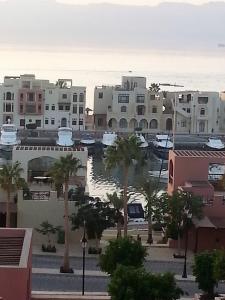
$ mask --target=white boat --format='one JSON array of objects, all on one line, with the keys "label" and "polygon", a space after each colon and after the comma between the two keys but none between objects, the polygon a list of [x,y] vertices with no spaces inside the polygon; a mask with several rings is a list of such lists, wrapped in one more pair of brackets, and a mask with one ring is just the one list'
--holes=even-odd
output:
[{"label": "white boat", "polygon": [[74,143],[72,139],[72,129],[68,127],[61,127],[59,128],[58,129],[58,138],[56,142],[57,145],[62,146],[66,146],[68,147],[73,146]]},{"label": "white boat", "polygon": [[17,134],[17,129],[15,125],[10,123],[6,124],[3,124],[1,128],[0,146],[1,149],[7,151],[11,151],[13,147],[13,146],[17,145],[21,143],[20,139],[18,139]]},{"label": "white boat", "polygon": [[162,170],[160,174],[160,171],[149,171],[150,178],[151,177],[155,179],[155,180],[159,180],[159,182],[166,183],[168,182],[168,179],[169,175],[168,170]]},{"label": "white boat", "polygon": [[209,167],[208,175],[208,179],[212,181],[216,181],[222,179],[222,178],[225,173],[225,165],[219,164],[210,164]]},{"label": "white boat", "polygon": [[90,145],[94,145],[95,143],[95,139],[92,139],[94,138],[90,135],[88,134],[84,136],[83,136],[81,140],[80,139],[80,143],[82,143],[82,144],[87,146]]},{"label": "white boat", "polygon": [[173,143],[168,135],[164,134],[166,135],[156,135],[156,137],[154,141],[153,140],[153,145],[155,154],[161,158],[166,159],[168,158],[168,154],[169,150],[173,148]]},{"label": "white boat", "polygon": [[103,145],[107,147],[108,146],[113,146],[117,138],[117,134],[114,132],[106,132],[103,134],[102,143]]},{"label": "white boat", "polygon": [[221,150],[225,148],[225,146],[223,142],[218,138],[214,138],[213,137],[209,138],[206,144],[207,148],[209,148],[211,150]]},{"label": "white boat", "polygon": [[147,148],[148,146],[148,144],[144,137],[141,133],[136,133],[136,135],[139,139],[141,143],[140,148]]}]

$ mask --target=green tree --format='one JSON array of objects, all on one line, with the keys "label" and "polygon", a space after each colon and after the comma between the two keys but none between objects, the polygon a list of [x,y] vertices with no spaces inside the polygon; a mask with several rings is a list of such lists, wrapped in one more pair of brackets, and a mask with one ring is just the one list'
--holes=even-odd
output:
[{"label": "green tree", "polygon": [[140,147],[141,143],[139,139],[136,135],[131,135],[126,138],[122,137],[118,137],[115,143],[115,145],[107,148],[105,162],[107,169],[111,169],[118,166],[122,169],[123,175],[123,199],[124,221],[124,236],[127,237],[127,231],[128,215],[127,211],[128,193],[128,174],[130,166],[132,165],[134,161],[138,162],[142,161],[141,149]]},{"label": "green tree", "polygon": [[122,195],[120,196],[119,197],[115,191],[113,194],[108,194],[107,192],[107,199],[109,200],[110,204],[112,204],[115,210],[115,219],[117,226],[117,238],[121,237],[121,230],[123,222],[123,216],[121,212],[123,208],[123,200]]},{"label": "green tree", "polygon": [[195,255],[194,259],[193,274],[196,278],[196,282],[198,282],[198,285],[199,289],[203,290],[206,295],[207,295],[208,299],[214,299],[214,289],[216,285],[219,282],[215,279],[214,272],[215,252],[210,252],[206,251],[199,254]]},{"label": "green tree", "polygon": [[166,201],[168,202],[168,212],[166,216],[167,235],[172,238],[178,240],[178,254],[180,254],[180,241],[183,235],[192,225],[192,218],[195,217],[200,219],[202,217],[203,201],[200,196],[196,196],[189,192],[175,191],[171,196],[164,194],[163,197],[166,197]]},{"label": "green tree", "polygon": [[216,252],[214,259],[214,277],[216,281],[225,280],[225,250],[215,250]]},{"label": "green tree", "polygon": [[73,156],[72,154],[68,154],[68,155],[57,160],[49,172],[54,182],[60,183],[64,184],[64,221],[65,241],[64,250],[63,265],[61,268],[61,272],[65,273],[72,272],[70,268],[69,259],[69,223],[68,200],[68,195],[69,181],[71,177],[76,175],[78,171],[82,166],[80,160],[74,157]]},{"label": "green tree", "polygon": [[58,227],[55,227],[47,221],[45,221],[41,223],[39,228],[35,228],[35,230],[43,235],[46,235],[47,237],[48,242],[48,246],[52,246],[51,239],[51,235],[56,233],[58,231]]},{"label": "green tree", "polygon": [[161,274],[152,274],[145,271],[144,269],[131,266],[124,266],[120,265],[115,271],[112,276],[111,280],[108,287],[108,290],[112,300],[150,300],[172,300],[179,299],[183,293],[181,289],[177,287],[176,282],[173,275],[169,273]]},{"label": "green tree", "polygon": [[160,87],[159,84],[153,83],[152,82],[149,88],[150,93],[151,92],[158,93],[160,91]]},{"label": "green tree", "polygon": [[72,225],[72,229],[76,229],[82,227],[85,221],[88,239],[95,239],[96,243],[96,249],[99,249],[99,241],[101,238],[104,230],[115,225],[115,209],[111,208],[108,202],[103,202],[97,197],[94,202],[87,203],[81,206],[76,214],[72,214],[71,219]]},{"label": "green tree", "polygon": [[148,221],[148,234],[147,243],[151,244],[153,242],[152,231],[152,219],[156,210],[156,208],[158,204],[158,199],[157,194],[159,190],[158,183],[155,181],[151,181],[147,179],[143,181],[140,188],[140,192],[142,193],[145,198],[146,204],[146,209]]},{"label": "green tree", "polygon": [[123,238],[119,238],[111,241],[109,241],[109,245],[105,248],[105,253],[100,256],[100,268],[104,271],[111,275],[116,269],[118,265],[133,266],[137,268],[143,266],[144,259],[147,254],[145,249],[138,240],[137,241],[130,237]]},{"label": "green tree", "polygon": [[23,172],[23,168],[21,168],[21,163],[17,161],[11,165],[9,164],[3,165],[2,169],[0,171],[0,187],[5,191],[7,195],[6,208],[6,227],[10,227],[10,202],[11,194],[17,190],[21,188],[25,188],[26,184],[25,180],[20,176]]}]

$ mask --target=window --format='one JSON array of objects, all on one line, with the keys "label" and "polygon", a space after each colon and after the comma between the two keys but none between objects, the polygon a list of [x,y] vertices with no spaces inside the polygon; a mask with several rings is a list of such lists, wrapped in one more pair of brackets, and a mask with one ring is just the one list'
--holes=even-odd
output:
[{"label": "window", "polygon": [[51,107],[54,112],[55,109],[55,105],[51,105],[53,106]]},{"label": "window", "polygon": [[127,107],[125,106],[121,106],[121,112],[126,112],[127,111]]},{"label": "window", "polygon": [[20,113],[23,113],[23,105],[20,105]]},{"label": "window", "polygon": [[63,110],[63,105],[59,105],[58,108],[59,110]]},{"label": "window", "polygon": [[187,108],[187,113],[190,113],[191,112],[190,108]]},{"label": "window", "polygon": [[79,98],[79,102],[84,102],[84,94],[82,93],[80,93]]},{"label": "window", "polygon": [[203,108],[201,108],[200,113],[200,115],[205,115],[205,109]]},{"label": "window", "polygon": [[26,113],[36,113],[36,106],[34,105],[27,104],[26,107]]},{"label": "window", "polygon": [[12,100],[12,96],[11,92],[7,92],[6,95],[6,100]]},{"label": "window", "polygon": [[49,123],[49,121],[46,117],[45,121],[45,125],[48,125]]},{"label": "window", "polygon": [[103,92],[99,92],[98,97],[99,99],[103,99]]},{"label": "window", "polygon": [[41,120],[36,120],[36,125],[37,127],[41,127]]},{"label": "window", "polygon": [[77,105],[73,105],[73,114],[77,114]]},{"label": "window", "polygon": [[103,126],[103,119],[102,118],[98,118],[97,123],[98,126],[101,127]]},{"label": "window", "polygon": [[23,99],[23,93],[21,93],[20,96],[21,99]]},{"label": "window", "polygon": [[66,105],[65,108],[66,111],[69,111],[70,110],[70,106]]},{"label": "window", "polygon": [[42,106],[40,105],[38,105],[38,111],[41,112],[42,108]]},{"label": "window", "polygon": [[83,114],[83,107],[79,107],[79,114]]},{"label": "window", "polygon": [[76,119],[72,119],[72,125],[77,125],[77,120]]},{"label": "window", "polygon": [[52,90],[49,90],[49,94],[52,94]]},{"label": "window", "polygon": [[12,102],[12,112],[14,112],[14,104]]},{"label": "window", "polygon": [[118,103],[129,103],[129,95],[125,94],[119,94],[118,97]]},{"label": "window", "polygon": [[11,104],[6,104],[6,112],[11,112]]},{"label": "window", "polygon": [[51,125],[54,125],[55,123],[55,119],[53,118],[51,118]]},{"label": "window", "polygon": [[30,89],[30,81],[23,81],[22,84],[22,88],[26,88]]},{"label": "window", "polygon": [[42,94],[39,94],[38,97],[40,101],[42,98]]},{"label": "window", "polygon": [[137,115],[144,115],[145,113],[145,106],[143,105],[138,105],[136,109],[137,113]]},{"label": "window", "polygon": [[27,93],[27,99],[28,101],[33,102],[35,98],[35,97],[34,93]]},{"label": "window", "polygon": [[49,105],[47,105],[49,104],[45,105],[45,110],[49,110]]},{"label": "window", "polygon": [[20,126],[25,126],[25,119],[20,119]]},{"label": "window", "polygon": [[182,120],[181,123],[181,127],[186,127],[186,120]]},{"label": "window", "polygon": [[77,102],[77,94],[75,92],[73,95],[73,102]]},{"label": "window", "polygon": [[137,97],[136,102],[139,103],[144,103],[145,101],[145,95],[137,95]]},{"label": "window", "polygon": [[150,95],[150,100],[155,100],[156,98],[155,94],[151,94],[153,95]]},{"label": "window", "polygon": [[62,94],[62,99],[67,99],[67,94]]},{"label": "window", "polygon": [[83,120],[81,118],[79,121],[79,125],[83,125]]},{"label": "window", "polygon": [[157,113],[157,108],[158,107],[154,106],[152,108],[152,113]]},{"label": "window", "polygon": [[198,103],[201,104],[207,104],[208,102],[208,97],[200,96],[202,97],[198,97]]}]

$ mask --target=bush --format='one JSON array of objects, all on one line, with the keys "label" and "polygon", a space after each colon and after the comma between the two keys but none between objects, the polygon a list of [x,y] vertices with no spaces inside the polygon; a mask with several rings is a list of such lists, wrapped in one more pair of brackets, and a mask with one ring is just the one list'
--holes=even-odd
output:
[{"label": "bush", "polygon": [[120,265],[115,271],[112,276],[111,281],[108,287],[108,291],[110,295],[112,300],[150,300],[172,300],[180,298],[183,293],[181,289],[177,287],[175,280],[173,275],[169,273],[162,274],[154,274],[148,273],[142,268],[129,267]]},{"label": "bush", "polygon": [[130,237],[126,237],[128,238],[119,238],[115,240],[110,241],[109,244],[106,248],[105,253],[100,256],[100,266],[101,270],[106,272],[111,275],[112,275],[115,270],[119,264],[121,265],[138,267],[142,267],[146,254],[146,249],[142,246],[140,242],[135,240]]},{"label": "bush", "polygon": [[56,247],[55,246],[47,245],[47,246],[43,244],[42,245],[42,251],[45,252],[56,253]]},{"label": "bush", "polygon": [[102,253],[102,249],[101,248],[89,247],[88,250],[88,254],[101,254]]}]

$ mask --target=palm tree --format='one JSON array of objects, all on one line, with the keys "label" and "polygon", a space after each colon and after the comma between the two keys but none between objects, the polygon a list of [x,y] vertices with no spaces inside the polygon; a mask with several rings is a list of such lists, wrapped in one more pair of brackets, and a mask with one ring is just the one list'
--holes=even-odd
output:
[{"label": "palm tree", "polygon": [[121,194],[120,198],[115,191],[113,194],[108,194],[107,192],[107,197],[109,201],[113,206],[115,210],[116,214],[117,230],[117,238],[120,238],[121,236],[121,229],[123,221],[123,217],[121,211],[123,208],[123,198]]},{"label": "palm tree", "polygon": [[111,169],[118,166],[122,169],[123,175],[123,198],[124,220],[124,236],[127,237],[127,231],[128,215],[127,210],[128,194],[127,196],[128,190],[128,174],[129,168],[135,161],[140,162],[142,157],[141,156],[141,151],[140,147],[141,143],[139,139],[136,135],[131,135],[126,138],[122,137],[118,137],[113,146],[108,147],[106,153],[105,163],[107,169]]},{"label": "palm tree", "polygon": [[74,158],[72,154],[68,154],[68,155],[64,157],[60,157],[60,158],[53,166],[50,171],[51,176],[55,182],[55,183],[59,184],[59,179],[61,176],[61,183],[64,184],[64,221],[65,241],[64,254],[63,261],[63,265],[60,270],[64,273],[69,273],[73,271],[70,269],[69,258],[69,222],[68,201],[68,197],[69,181],[72,176],[76,175],[78,171],[82,166],[80,160],[76,158]]},{"label": "palm tree", "polygon": [[152,219],[154,211],[154,209],[157,205],[157,194],[159,190],[158,183],[155,181],[154,181],[147,180],[143,181],[140,188],[140,192],[142,193],[145,198],[146,204],[146,208],[148,220],[148,236],[147,243],[151,244],[153,242],[152,231]]},{"label": "palm tree", "polygon": [[0,187],[5,191],[7,195],[6,208],[6,227],[10,227],[10,200],[12,192],[15,192],[17,189],[25,187],[26,184],[24,179],[21,176],[22,171],[23,173],[23,168],[20,167],[21,164],[17,161],[13,164],[8,164],[4,165],[0,171]]}]

